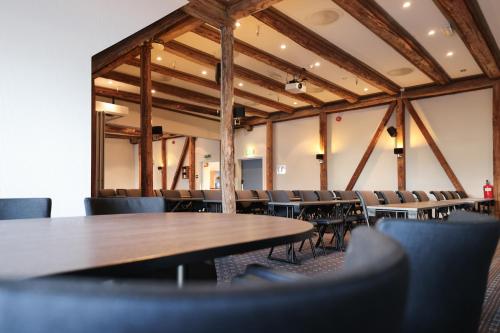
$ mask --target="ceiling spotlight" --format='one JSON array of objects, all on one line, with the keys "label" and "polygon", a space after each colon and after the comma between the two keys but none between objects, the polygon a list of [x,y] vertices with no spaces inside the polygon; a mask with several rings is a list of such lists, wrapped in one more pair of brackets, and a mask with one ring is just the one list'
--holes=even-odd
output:
[{"label": "ceiling spotlight", "polygon": [[320,66],[320,62],[316,62],[314,65],[315,67],[319,67]]},{"label": "ceiling spotlight", "polygon": [[201,74],[203,75],[207,75],[209,73],[205,70],[202,70]]},{"label": "ceiling spotlight", "polygon": [[110,86],[111,84],[112,86],[113,82],[112,80],[108,80],[107,82]]},{"label": "ceiling spotlight", "polygon": [[285,44],[281,44],[280,47],[283,51],[284,50],[287,48],[287,45]]},{"label": "ceiling spotlight", "polygon": [[299,104],[295,101],[292,103],[295,105]]},{"label": "ceiling spotlight", "polygon": [[403,3],[402,7],[405,8],[409,8],[411,6],[411,2],[409,1],[407,1]]},{"label": "ceiling spotlight", "polygon": [[162,57],[161,56],[157,56],[156,59],[158,61],[162,61]]},{"label": "ceiling spotlight", "polygon": [[241,82],[239,83],[238,84],[239,87],[243,87],[244,84]]},{"label": "ceiling spotlight", "polygon": [[238,21],[236,21],[235,26],[237,28],[241,26],[241,23]]},{"label": "ceiling spotlight", "polygon": [[432,36],[435,35],[436,31],[433,29],[432,29],[428,31],[428,36]]},{"label": "ceiling spotlight", "polygon": [[454,54],[454,52],[452,51],[450,51],[446,53],[447,58],[448,57],[452,57]]},{"label": "ceiling spotlight", "polygon": [[157,90],[153,89],[152,88],[151,93],[155,94],[157,92],[155,91]]},{"label": "ceiling spotlight", "polygon": [[367,88],[362,89],[365,91],[363,92],[366,92],[370,89]]}]

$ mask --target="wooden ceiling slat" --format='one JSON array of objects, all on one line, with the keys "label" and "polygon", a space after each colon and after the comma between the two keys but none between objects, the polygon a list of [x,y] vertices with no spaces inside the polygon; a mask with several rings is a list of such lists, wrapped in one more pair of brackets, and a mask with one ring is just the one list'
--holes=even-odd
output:
[{"label": "wooden ceiling slat", "polygon": [[445,71],[433,57],[424,49],[420,43],[397,22],[379,5],[373,0],[332,0],[344,10],[391,46],[411,63],[435,82],[442,84],[449,83],[451,79]]},{"label": "wooden ceiling slat", "polygon": [[[324,103],[320,100],[308,94],[293,94],[285,91],[284,87],[285,83],[282,83],[250,70],[238,65],[234,65],[234,75],[245,81],[255,84],[272,91],[306,103],[315,106],[320,106]],[[165,50],[176,55],[190,60],[203,65],[216,66],[219,61],[216,57],[181,43],[174,41],[165,44]]]},{"label": "wooden ceiling slat", "polygon": [[396,84],[373,69],[364,63],[333,44],[326,39],[322,37],[296,21],[273,8],[270,8],[263,11],[253,14],[253,16],[262,22],[295,42],[326,60],[348,71],[367,82],[373,86],[391,95],[399,93],[400,87]]},{"label": "wooden ceiling slat", "polygon": [[[358,95],[342,87],[335,84],[312,73],[294,64],[288,62],[271,54],[261,50],[243,41],[235,39],[235,51],[239,52],[280,70],[293,75],[297,75],[299,74],[310,83],[327,90],[334,94],[351,102],[357,101],[359,97]],[[218,30],[206,25],[202,25],[195,28],[193,32],[212,41],[220,44],[220,33]]]},{"label": "wooden ceiling slat", "polygon": [[476,0],[434,0],[434,2],[446,18],[448,19],[452,26],[457,32],[484,73],[490,78],[500,78],[500,52],[478,4]]},{"label": "wooden ceiling slat", "polygon": [[223,4],[216,0],[189,0],[190,2],[181,9],[188,14],[203,21],[215,26],[219,27],[230,24],[233,24],[234,20],[228,16],[225,4]]},{"label": "wooden ceiling slat", "polygon": [[231,5],[227,9],[229,17],[230,15],[233,19],[237,20],[244,17],[248,16],[254,13],[265,9],[269,7],[282,1],[283,0],[241,0]]},{"label": "wooden ceiling slat", "polygon": [[[202,86],[219,91],[220,91],[220,86],[214,81],[206,79],[174,69],[156,64],[152,64],[152,70],[157,73],[185,81],[191,83]],[[282,111],[290,113],[294,112],[294,108],[282,103],[272,100],[235,88],[235,95],[242,98],[273,108],[278,111]],[[133,59],[126,62],[126,64],[138,67],[141,62],[137,59]]]}]

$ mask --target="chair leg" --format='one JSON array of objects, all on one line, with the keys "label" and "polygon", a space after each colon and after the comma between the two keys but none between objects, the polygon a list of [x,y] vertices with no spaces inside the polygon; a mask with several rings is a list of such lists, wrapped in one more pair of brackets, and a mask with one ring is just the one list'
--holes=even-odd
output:
[{"label": "chair leg", "polygon": [[304,244],[305,242],[305,240],[302,240],[301,244],[298,251],[301,252]]},{"label": "chair leg", "polygon": [[269,258],[271,257],[274,250],[274,247],[271,247],[270,251],[268,255],[268,259]]},{"label": "chair leg", "polygon": [[316,254],[315,247],[314,248],[312,238],[307,239],[309,240],[309,242],[313,256],[313,258],[316,258]]}]

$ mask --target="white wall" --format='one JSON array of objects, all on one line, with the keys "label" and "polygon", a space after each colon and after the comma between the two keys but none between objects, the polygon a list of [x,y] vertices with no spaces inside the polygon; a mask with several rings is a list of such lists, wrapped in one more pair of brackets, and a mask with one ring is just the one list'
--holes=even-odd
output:
[{"label": "white wall", "polygon": [[[474,196],[482,196],[482,189],[485,179],[492,179],[492,89],[419,100],[412,103],[467,192]],[[383,106],[328,115],[328,189],[344,189],[349,181],[376,129],[388,107]],[[275,165],[287,164],[287,175],[277,175],[274,167],[275,189],[319,189],[319,165],[314,156],[319,146],[318,116],[291,121],[281,122],[274,125],[274,145]],[[406,131],[407,185],[408,190],[443,190],[454,189],[411,117],[406,113],[407,133]],[[395,190],[397,186],[396,158],[393,153],[394,141],[385,130],[357,182],[355,188],[366,190]],[[265,157],[265,126],[257,126],[251,132],[241,129],[237,130],[235,137],[235,160],[243,158],[248,147],[255,147],[255,156]],[[393,126],[395,117],[393,114],[386,127]],[[339,114],[343,119],[339,122],[335,119]]]},{"label": "white wall", "polygon": [[130,144],[128,140],[107,138],[105,141],[105,159],[104,188],[112,189],[121,188],[129,189],[138,188],[138,178],[135,166],[135,157],[136,149],[134,149],[134,145]]},{"label": "white wall", "polygon": [[14,1],[2,1],[0,5],[0,44],[2,48],[0,59],[2,78],[0,82],[0,167],[0,197],[16,197],[47,196],[53,198],[53,216],[70,215],[80,215],[84,213],[83,198],[90,194],[90,162],[91,56],[146,26],[186,3],[186,0],[106,0],[71,1],[51,0],[41,1],[18,0]]},{"label": "white wall", "polygon": [[[263,162],[263,169],[266,164],[266,126],[256,126],[252,131],[248,131],[245,129],[239,129],[235,131],[235,164],[236,162],[235,171],[236,176],[235,179],[236,189],[241,189],[241,159],[258,158],[262,158]],[[265,188],[266,180],[265,169],[263,171],[263,181],[262,183]]]}]

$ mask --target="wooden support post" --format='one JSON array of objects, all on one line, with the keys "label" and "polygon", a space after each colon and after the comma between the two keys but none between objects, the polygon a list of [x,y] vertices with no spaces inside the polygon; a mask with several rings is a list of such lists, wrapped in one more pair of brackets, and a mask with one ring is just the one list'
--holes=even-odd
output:
[{"label": "wooden support post", "polygon": [[162,188],[163,190],[167,190],[167,162],[168,164],[167,157],[167,139],[163,138],[161,142],[162,158],[162,166],[163,164],[162,171]]},{"label": "wooden support post", "polygon": [[320,153],[323,154],[323,159],[320,164],[320,190],[328,190],[328,183],[327,152],[327,144],[328,140],[327,125],[327,113],[323,111],[319,113],[319,131],[320,143],[319,145]]},{"label": "wooden support post", "polygon": [[397,103],[398,105],[396,112],[396,126],[397,130],[396,143],[396,148],[403,148],[404,150],[403,154],[399,155],[397,158],[397,168],[398,186],[398,190],[402,191],[406,189],[406,157],[405,134],[405,111],[404,104],[402,99],[398,99]]},{"label": "wooden support post", "polygon": [[347,186],[345,191],[351,191],[354,187],[376,145],[385,128],[386,125],[393,113],[398,103],[394,102],[390,104],[390,105],[382,120],[376,130],[365,152]]},{"label": "wooden support post", "polygon": [[221,107],[221,128],[220,132],[221,138],[222,157],[221,174],[222,200],[223,213],[236,213],[235,190],[235,172],[234,149],[234,127],[233,120],[234,88],[234,74],[233,70],[234,64],[234,56],[233,52],[234,42],[233,25],[226,25],[221,27],[221,95],[220,99]]},{"label": "wooden support post", "polygon": [[195,147],[196,138],[194,137],[189,137],[189,189],[191,190],[195,190],[196,188],[196,178],[195,180],[196,172],[196,164],[195,151],[196,145]]},{"label": "wooden support post", "polygon": [[140,113],[141,135],[140,150],[141,178],[140,182],[141,194],[146,197],[154,196],[153,187],[153,170],[152,147],[152,99],[151,62],[151,42],[146,42],[141,47],[140,89],[141,98]]},{"label": "wooden support post", "polygon": [[175,190],[178,182],[178,180],[182,170],[189,146],[189,138],[186,137],[179,161],[171,184],[170,190]]},{"label": "wooden support post", "polygon": [[96,129],[97,125],[96,104],[95,83],[92,77],[91,84],[91,197],[98,197],[97,167],[98,163],[97,162],[97,150]]},{"label": "wooden support post", "polygon": [[493,131],[493,183],[494,187],[495,209],[495,215],[500,219],[500,81],[498,81],[494,84],[493,91],[493,113],[492,117]]},{"label": "wooden support post", "polygon": [[416,112],[412,104],[407,100],[403,100],[406,106],[410,115],[414,120],[417,126],[421,132],[438,161],[452,183],[456,190],[460,191],[464,191],[463,187],[445,158],[441,151],[432,137],[432,136],[425,126],[421,119]]},{"label": "wooden support post", "polygon": [[273,178],[274,174],[273,147],[273,122],[269,120],[266,123],[266,190],[273,190],[274,184]]}]

